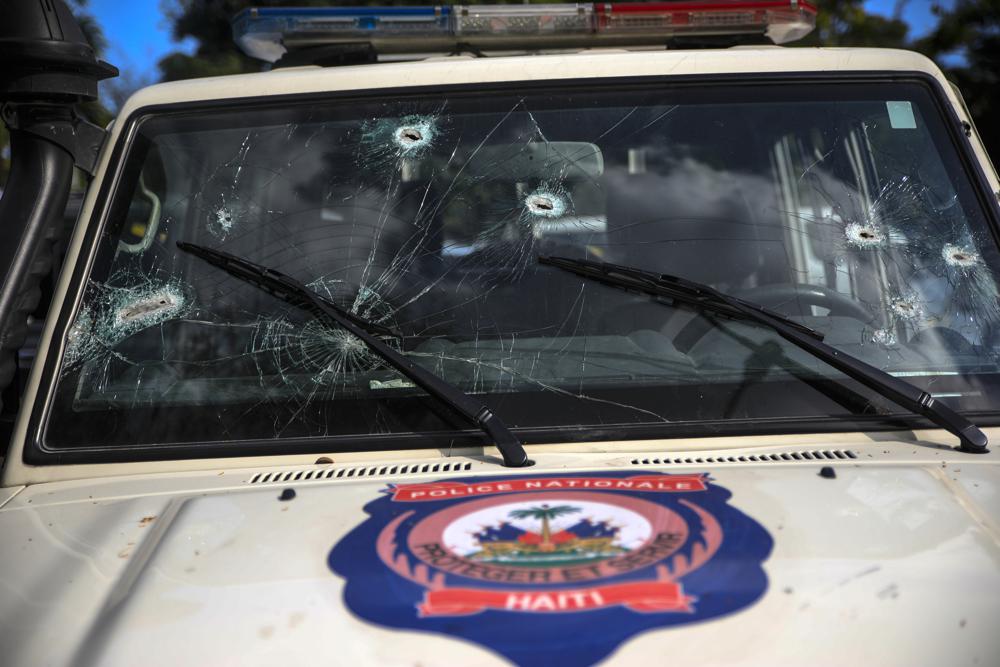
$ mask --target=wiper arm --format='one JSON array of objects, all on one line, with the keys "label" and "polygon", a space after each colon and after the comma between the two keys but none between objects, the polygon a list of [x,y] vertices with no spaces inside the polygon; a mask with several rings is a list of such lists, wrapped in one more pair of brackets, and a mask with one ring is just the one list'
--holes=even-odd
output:
[{"label": "wiper arm", "polygon": [[765,314],[786,326],[819,341],[823,341],[823,334],[784,316],[761,305],[723,294],[709,286],[667,274],[661,274],[606,262],[545,256],[538,256],[539,263],[554,266],[615,287],[629,289],[656,296],[662,296],[718,314],[741,320],[756,320],[755,316],[748,315],[747,309]]},{"label": "wiper arm", "polygon": [[666,274],[660,274],[630,267],[587,260],[539,256],[539,263],[553,266],[614,287],[633,290],[649,295],[668,298],[711,312],[752,321],[768,327],[790,342],[867,387],[910,411],[925,417],[935,424],[959,438],[961,451],[972,453],[987,453],[988,438],[979,428],[928,393],[873,366],[824,343],[820,334],[762,306],[721,293],[710,286]]},{"label": "wiper arm", "polygon": [[282,273],[253,263],[225,252],[178,240],[177,246],[182,250],[198,257],[224,270],[238,279],[251,284],[290,304],[318,315],[326,314],[324,309],[329,308],[337,309],[341,317],[373,335],[401,339],[402,335],[398,330],[369,321],[339,307],[299,282]]},{"label": "wiper arm", "polygon": [[506,467],[521,467],[531,465],[520,441],[487,406],[415,363],[377,337],[382,330],[393,336],[400,336],[395,331],[360,318],[317,294],[303,283],[278,271],[251,262],[225,252],[190,243],[178,241],[177,246],[183,251],[192,254],[238,278],[249,283],[290,304],[304,309],[332,321],[363,341],[369,348],[395,369],[429,394],[461,415],[489,436],[500,451]]}]

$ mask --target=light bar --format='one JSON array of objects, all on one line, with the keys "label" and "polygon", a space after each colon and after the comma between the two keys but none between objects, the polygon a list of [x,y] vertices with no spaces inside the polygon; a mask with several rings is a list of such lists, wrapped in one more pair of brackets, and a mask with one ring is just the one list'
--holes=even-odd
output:
[{"label": "light bar", "polygon": [[749,0],[718,1],[657,2],[599,3],[595,5],[599,33],[645,33],[666,32],[673,36],[688,36],[758,34],[762,32],[777,45],[802,38],[815,27],[815,7],[803,2],[772,0],[755,1]]},{"label": "light bar", "polygon": [[506,34],[529,35],[562,34],[570,33],[588,34],[593,32],[593,4],[538,4],[536,5],[480,5],[455,7],[453,17],[454,31],[457,36],[484,35],[502,35]]},{"label": "light bar", "polygon": [[370,42],[372,37],[425,39],[429,37],[449,39],[453,32],[450,20],[451,7],[430,6],[426,7],[314,7],[292,8],[249,8],[236,15],[232,23],[235,42],[249,56],[273,63],[288,51],[286,44],[293,41],[303,45]]},{"label": "light bar", "polygon": [[605,46],[661,45],[675,37],[708,37],[734,35],[763,35],[778,44],[799,39],[815,28],[816,7],[802,0],[683,0],[675,2],[649,2],[511,5],[473,5],[402,7],[249,8],[233,18],[234,39],[243,51],[252,57],[274,62],[290,49],[312,46],[346,44],[370,44],[380,53],[450,52],[473,49],[492,50],[531,50]]}]

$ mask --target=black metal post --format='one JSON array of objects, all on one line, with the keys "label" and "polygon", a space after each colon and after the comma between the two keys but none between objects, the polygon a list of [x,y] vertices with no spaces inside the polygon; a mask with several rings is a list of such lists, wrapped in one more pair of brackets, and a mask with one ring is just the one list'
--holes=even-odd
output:
[{"label": "black metal post", "polygon": [[52,259],[51,247],[56,225],[60,225],[72,182],[74,165],[91,172],[105,132],[82,119],[75,110],[75,103],[97,99],[97,81],[117,75],[117,69],[99,60],[63,0],[4,0],[0,36],[0,110],[11,137],[11,168],[0,202],[0,382],[0,391],[12,381],[17,368],[17,351],[25,340],[27,317],[38,304],[40,279],[50,270]]}]

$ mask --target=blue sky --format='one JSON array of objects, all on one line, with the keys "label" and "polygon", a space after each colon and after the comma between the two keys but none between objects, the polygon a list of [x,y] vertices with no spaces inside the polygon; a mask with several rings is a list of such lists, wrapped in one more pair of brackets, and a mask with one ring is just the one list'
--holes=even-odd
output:
[{"label": "blue sky", "polygon": [[[170,51],[181,50],[191,52],[194,44],[173,42],[170,32],[170,26],[162,11],[161,0],[90,0],[89,8],[102,27],[110,45],[104,58],[124,71],[151,82],[157,77],[156,62]],[[903,16],[911,27],[911,35],[920,35],[927,32],[936,20],[931,11],[932,0],[908,0]],[[892,14],[896,0],[868,0],[865,4],[869,11],[887,16]],[[954,0],[940,0],[940,4],[950,6]],[[260,5],[267,5],[267,0],[262,0]]]},{"label": "blue sky", "polygon": [[166,54],[176,50],[192,51],[194,44],[180,44],[172,40],[170,24],[163,14],[160,0],[89,0],[88,9],[96,18],[110,44],[103,58],[123,71],[130,70],[143,77],[157,77],[156,62]]},{"label": "blue sky", "polygon": [[[951,8],[954,4],[954,0],[939,0],[935,3],[930,0],[909,0],[905,6],[903,18],[910,26],[910,37],[918,37],[928,32],[936,24],[936,19],[931,10],[932,4],[938,4],[946,8]],[[887,16],[892,16],[896,2],[895,0],[867,0],[864,5],[869,12]]]}]

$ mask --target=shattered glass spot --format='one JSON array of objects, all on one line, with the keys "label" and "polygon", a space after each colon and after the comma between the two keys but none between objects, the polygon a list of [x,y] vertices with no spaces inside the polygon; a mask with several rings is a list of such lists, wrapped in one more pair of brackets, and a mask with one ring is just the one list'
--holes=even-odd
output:
[{"label": "shattered glass spot", "polygon": [[872,342],[885,347],[895,347],[898,343],[898,339],[894,331],[890,329],[877,329],[872,334]]},{"label": "shattered glass spot", "polygon": [[426,120],[420,120],[413,124],[408,124],[398,128],[394,132],[394,138],[401,151],[405,153],[417,152],[430,146],[434,136],[434,129],[432,123]]},{"label": "shattered glass spot", "polygon": [[896,298],[891,301],[890,306],[891,311],[898,319],[905,320],[912,320],[920,318],[922,314],[922,310],[920,305],[914,298]]},{"label": "shattered glass spot", "polygon": [[139,290],[126,288],[114,289],[110,292],[108,299],[111,313],[111,322],[108,332],[112,334],[109,339],[124,338],[139,330],[150,327],[177,316],[186,306],[186,298],[177,284],[168,284],[161,287],[151,287]]},{"label": "shattered glass spot", "polygon": [[565,214],[568,207],[564,197],[557,193],[544,189],[540,189],[528,195],[525,199],[525,206],[529,214],[540,217],[551,218],[555,218],[560,217]]},{"label": "shattered glass spot", "polygon": [[91,303],[80,310],[67,336],[66,365],[70,367],[109,356],[125,359],[114,349],[122,342],[141,331],[155,327],[165,322],[183,317],[191,311],[192,307],[181,281],[173,279],[162,282],[147,280],[135,287],[122,287],[105,284],[94,284],[92,288],[96,296]]},{"label": "shattered glass spot", "polygon": [[941,253],[944,260],[948,266],[963,269],[968,269],[978,266],[981,262],[979,254],[965,247],[957,246],[953,244],[945,244]]},{"label": "shattered glass spot", "polygon": [[991,325],[1000,321],[1000,293],[990,270],[978,252],[972,249],[973,243],[960,241],[956,243],[945,243],[941,249],[939,258],[943,260],[944,270],[939,272],[951,287],[951,295],[946,312],[963,321],[963,328],[979,327],[985,324]]},{"label": "shattered glass spot", "polygon": [[380,118],[366,121],[361,125],[358,158],[359,166],[367,170],[398,170],[404,163],[403,158],[411,160],[423,157],[437,144],[441,133],[439,114],[411,114],[398,119]]},{"label": "shattered glass spot", "polygon": [[253,341],[253,355],[265,350],[271,350],[273,361],[285,379],[300,373],[307,375],[313,383],[329,386],[333,381],[342,382],[354,374],[367,372],[384,366],[384,362],[359,339],[344,329],[313,319],[302,325],[283,319],[262,321],[259,337]]},{"label": "shattered glass spot", "polygon": [[91,358],[99,352],[99,346],[95,337],[93,316],[89,307],[85,306],[81,310],[70,329],[67,335],[64,357],[64,364],[68,367],[72,367],[85,360]]},{"label": "shattered glass spot", "polygon": [[910,251],[907,245],[908,240],[903,232],[899,228],[888,222],[876,222],[869,219],[862,222],[848,222],[842,226],[841,260],[854,261],[858,258],[853,253],[859,252],[894,253],[906,253]]},{"label": "shattered glass spot", "polygon": [[234,221],[234,212],[229,208],[224,206],[215,210],[214,215],[214,221],[210,223],[209,228],[213,235],[223,240],[232,232]]},{"label": "shattered glass spot", "polygon": [[864,249],[881,247],[886,241],[887,235],[873,225],[864,225],[856,223],[851,223],[845,227],[844,232],[848,243],[858,248]]}]

